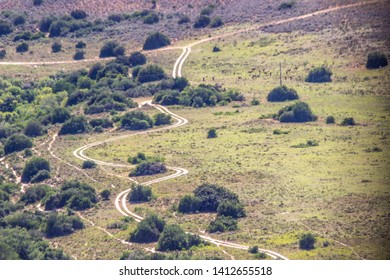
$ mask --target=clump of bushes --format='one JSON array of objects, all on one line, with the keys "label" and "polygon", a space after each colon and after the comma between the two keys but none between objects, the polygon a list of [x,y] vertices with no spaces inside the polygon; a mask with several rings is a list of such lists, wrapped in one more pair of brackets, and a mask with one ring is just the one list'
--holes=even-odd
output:
[{"label": "clump of bushes", "polygon": [[326,124],[334,124],[335,123],[335,119],[334,116],[327,116],[326,120]]},{"label": "clump of bushes", "polygon": [[227,216],[217,216],[215,220],[211,221],[208,227],[208,231],[211,233],[220,232],[233,231],[238,229],[237,220],[231,217]]},{"label": "clump of bushes", "polygon": [[303,148],[312,147],[319,146],[319,145],[318,141],[314,140],[307,140],[307,142],[305,143],[301,143],[297,145],[294,145],[291,147],[296,148]]},{"label": "clump of bushes", "polygon": [[86,43],[82,41],[80,41],[76,43],[75,48],[80,49],[84,49],[86,47]]},{"label": "clump of bushes", "polygon": [[217,138],[217,133],[215,128],[212,128],[208,130],[207,137],[207,138],[211,139],[209,138]]},{"label": "clump of bushes", "polygon": [[317,118],[312,112],[308,104],[304,102],[296,102],[295,104],[288,106],[285,107],[280,110],[276,116],[276,120],[277,119],[281,122],[306,122],[315,121]]},{"label": "clump of bushes", "polygon": [[320,83],[329,82],[333,81],[331,79],[332,73],[330,69],[324,66],[320,66],[322,67],[317,67],[313,69],[310,70],[308,75],[305,80],[306,82],[315,83]]},{"label": "clump of bushes", "polygon": [[388,61],[386,55],[380,52],[376,51],[377,52],[372,52],[368,54],[367,58],[366,67],[368,69],[378,69],[384,67],[388,65]]},{"label": "clump of bushes", "polygon": [[99,126],[103,128],[111,128],[113,127],[113,123],[110,119],[106,118],[96,118],[98,119],[93,119],[89,121],[89,124],[94,128]]},{"label": "clump of bushes", "polygon": [[136,77],[137,79],[140,83],[144,83],[148,82],[157,81],[165,78],[166,76],[163,69],[159,66],[154,64],[150,64],[145,67],[146,68],[141,68]]},{"label": "clump of bushes", "polygon": [[159,238],[157,245],[157,250],[162,251],[178,251],[187,250],[194,246],[198,246],[204,243],[198,235],[194,235],[185,233],[181,227],[177,225],[173,224],[167,224],[164,228]]},{"label": "clump of bushes", "polygon": [[128,158],[128,162],[132,164],[138,164],[145,161],[163,162],[165,160],[162,158],[158,157],[154,157],[146,156],[144,153],[140,152],[135,156],[131,157]]},{"label": "clump of bushes", "polygon": [[145,218],[138,224],[136,230],[130,234],[130,242],[146,243],[159,241],[158,240],[165,226],[165,222],[155,214],[151,214]]},{"label": "clump of bushes", "polygon": [[102,196],[103,200],[109,200],[111,193],[112,192],[108,189],[103,190],[100,194]]},{"label": "clump of bushes", "polygon": [[216,28],[222,26],[224,24],[221,18],[220,17],[216,17],[212,19],[210,23],[210,27],[212,28]]},{"label": "clump of bushes", "polygon": [[352,126],[356,125],[356,123],[354,119],[355,118],[349,117],[346,118],[345,117],[341,124],[343,126]]},{"label": "clump of bushes", "polygon": [[103,46],[100,51],[99,57],[101,58],[110,57],[116,57],[124,55],[125,50],[123,46],[121,46],[118,42],[114,41],[107,41]]},{"label": "clump of bushes", "polygon": [[144,161],[137,165],[135,169],[134,170],[130,172],[129,176],[144,176],[157,174],[166,173],[167,169],[164,163],[160,162],[148,161]]},{"label": "clump of bushes", "polygon": [[303,250],[311,250],[315,248],[314,245],[316,240],[315,236],[311,233],[306,233],[301,236],[299,240],[299,248]]},{"label": "clump of bushes", "polygon": [[190,20],[189,16],[185,15],[184,15],[180,16],[180,17],[178,21],[178,24],[185,24],[190,22]]},{"label": "clump of bushes", "polygon": [[91,169],[96,168],[97,165],[94,161],[90,160],[85,160],[87,161],[83,161],[82,166],[83,169]]},{"label": "clump of bushes", "polygon": [[64,123],[59,132],[59,135],[74,134],[78,134],[88,132],[90,129],[90,127],[85,116],[72,116],[71,118]]},{"label": "clump of bushes", "polygon": [[133,112],[129,112],[124,115],[121,121],[121,127],[125,129],[135,130],[139,130],[146,129],[153,127],[153,120],[146,114],[141,111],[131,111]]},{"label": "clump of bushes", "polygon": [[21,151],[27,148],[32,148],[33,144],[31,140],[27,136],[20,134],[12,134],[5,142],[4,147],[4,151],[5,155],[7,155],[11,153]]},{"label": "clump of bushes", "polygon": [[60,123],[64,123],[66,121],[71,118],[71,116],[68,110],[64,108],[55,108],[51,114],[50,116],[50,120],[52,124]]},{"label": "clump of bushes", "polygon": [[293,6],[297,3],[293,0],[292,1],[284,2],[283,2],[279,5],[278,10],[290,9],[294,7]]},{"label": "clump of bushes", "polygon": [[151,50],[156,49],[170,45],[171,42],[169,38],[165,35],[159,32],[157,32],[150,34],[146,39],[145,44],[144,42],[143,49],[146,50]]},{"label": "clump of bushes", "polygon": [[8,22],[2,21],[0,19],[0,36],[9,34],[13,32],[13,30],[11,26]]},{"label": "clump of bushes", "polygon": [[131,190],[129,194],[129,201],[132,202],[147,202],[151,200],[152,198],[152,191],[150,186],[138,185],[133,185],[132,187],[131,185]]},{"label": "clump of bushes", "polygon": [[294,100],[299,99],[299,97],[297,93],[294,89],[290,88],[288,88],[284,85],[273,89],[269,94],[268,93],[267,100],[270,102],[282,102],[290,100]]},{"label": "clump of bushes", "polygon": [[29,50],[29,46],[28,43],[24,42],[16,46],[16,52],[21,53],[27,52]]},{"label": "clump of bushes", "polygon": [[85,11],[81,10],[75,10],[73,11],[72,11],[70,15],[75,19],[83,19],[87,17],[87,13]]},{"label": "clump of bushes", "polygon": [[210,24],[211,20],[209,16],[205,15],[200,15],[195,21],[194,25],[193,26],[193,27],[198,29],[200,28],[204,28],[208,26]]},{"label": "clump of bushes", "polygon": [[32,204],[42,200],[54,192],[51,188],[50,186],[42,185],[40,185],[36,186],[28,187],[21,197],[21,201],[25,202],[27,204]]},{"label": "clump of bushes", "polygon": [[85,227],[82,221],[79,217],[75,216],[68,216],[63,214],[57,213],[53,213],[48,216],[46,223],[45,232],[48,237],[54,237],[67,235],[71,234],[76,231],[81,229]]},{"label": "clump of bushes", "polygon": [[129,60],[129,64],[128,66],[134,67],[140,65],[146,64],[147,60],[146,56],[140,52],[134,52],[130,55]]},{"label": "clump of bushes", "polygon": [[[22,173],[22,178],[21,176],[22,182],[23,182],[27,183],[31,181],[37,182],[42,181],[47,178],[49,171],[50,173],[51,167],[50,169],[50,164],[46,159],[37,157],[38,158],[33,158],[26,162],[25,166]],[[45,169],[46,172],[42,173]]]},{"label": "clump of bushes", "polygon": [[143,18],[143,23],[145,24],[149,24],[149,25],[158,23],[159,21],[159,17],[157,13],[153,12],[150,13],[146,16]]},{"label": "clump of bushes", "polygon": [[56,41],[56,42],[53,43],[51,47],[52,48],[52,52],[55,53],[57,53],[61,51],[62,49],[62,45],[61,43]]},{"label": "clump of bushes", "polygon": [[30,137],[35,137],[43,135],[45,132],[45,131],[42,125],[37,121],[30,121],[26,126],[24,130],[24,134]]},{"label": "clump of bushes", "polygon": [[171,119],[172,119],[171,115],[170,115],[163,113],[159,113],[155,115],[154,116],[154,124],[157,126],[169,124],[171,124]]},{"label": "clump of bushes", "polygon": [[85,53],[84,51],[80,50],[76,50],[75,54],[73,55],[73,59],[76,60],[80,60],[84,59]]}]

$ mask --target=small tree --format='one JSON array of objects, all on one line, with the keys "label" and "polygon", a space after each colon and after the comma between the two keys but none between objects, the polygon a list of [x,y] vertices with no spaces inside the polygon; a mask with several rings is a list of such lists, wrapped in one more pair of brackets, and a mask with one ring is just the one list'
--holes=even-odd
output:
[{"label": "small tree", "polygon": [[234,218],[239,218],[247,216],[244,208],[243,205],[236,202],[234,202],[226,200],[220,203],[217,209],[218,216],[228,216]]},{"label": "small tree", "polygon": [[368,69],[376,69],[384,67],[388,65],[388,61],[386,55],[380,52],[376,51],[377,52],[372,52],[368,54],[367,58],[366,67]]},{"label": "small tree", "polygon": [[57,53],[61,51],[62,49],[62,44],[59,42],[54,42],[51,47],[52,48],[52,52],[55,53]]},{"label": "small tree", "polygon": [[137,185],[133,185],[131,188],[131,191],[129,195],[129,201],[132,202],[146,202],[151,200],[152,198],[152,191],[150,186]]},{"label": "small tree", "polygon": [[171,225],[165,225],[164,229],[159,238],[157,246],[157,250],[162,251],[180,251],[187,248],[188,244],[187,243],[187,236],[186,234],[181,227],[175,224]]},{"label": "small tree", "polygon": [[28,123],[24,130],[24,134],[30,137],[35,137],[40,136],[44,134],[44,129],[40,123],[36,121],[33,121]]},{"label": "small tree", "polygon": [[9,154],[13,152],[21,151],[27,148],[32,148],[33,144],[31,140],[27,136],[20,134],[12,134],[6,141],[4,145],[4,152],[6,155]]},{"label": "small tree", "polygon": [[216,129],[214,128],[210,128],[212,129],[209,129],[207,136],[207,138],[217,138],[217,136]]},{"label": "small tree", "polygon": [[103,190],[100,194],[102,196],[103,200],[109,200],[111,193],[112,192],[108,189]]},{"label": "small tree", "polygon": [[201,199],[192,195],[186,195],[179,201],[178,211],[182,213],[195,213],[200,210]]},{"label": "small tree", "polygon": [[86,43],[82,41],[80,41],[76,43],[75,47],[78,49],[84,49],[86,47]]},{"label": "small tree", "polygon": [[85,160],[87,161],[83,161],[82,166],[83,169],[91,169],[96,168],[97,165],[94,161],[90,160]]},{"label": "small tree", "polygon": [[154,116],[154,124],[157,126],[169,124],[171,124],[171,119],[172,119],[171,115],[170,115],[163,113],[159,113]]},{"label": "small tree", "polygon": [[314,245],[316,240],[315,236],[311,233],[305,233],[307,234],[303,234],[299,240],[299,248],[303,250],[310,250],[315,248]]},{"label": "small tree", "polygon": [[29,45],[25,42],[22,43],[16,46],[16,52],[21,53],[27,52],[29,49]]},{"label": "small tree", "polygon": [[115,57],[119,55],[123,55],[124,51],[124,47],[121,46],[118,42],[114,41],[109,41],[105,43],[101,49],[99,57],[103,58],[108,57]]},{"label": "small tree", "polygon": [[147,37],[143,47],[144,50],[151,50],[156,49],[170,45],[170,39],[165,35],[159,32],[156,32],[151,34]]},{"label": "small tree", "polygon": [[85,11],[81,10],[75,10],[71,12],[71,16],[76,19],[83,19],[87,17],[87,13]]},{"label": "small tree", "polygon": [[131,54],[129,58],[129,62],[132,67],[139,65],[142,65],[146,63],[147,61],[147,59],[145,55],[140,52],[135,52]]},{"label": "small tree", "polygon": [[130,236],[130,241],[134,242],[145,243],[154,242],[158,241],[159,237],[165,226],[165,222],[155,214],[153,214],[148,216],[139,223],[136,229]]},{"label": "small tree", "polygon": [[18,25],[22,25],[26,23],[26,17],[23,15],[16,15],[13,20],[13,24],[16,26]]},{"label": "small tree", "polygon": [[198,17],[195,22],[193,26],[195,28],[203,28],[207,27],[210,23],[211,21],[210,17],[206,16],[207,15],[202,15]]},{"label": "small tree", "polygon": [[39,171],[45,170],[49,172],[50,172],[50,166],[49,162],[45,159],[43,158],[35,157],[31,159],[26,163],[22,173],[22,182],[28,183],[35,175],[37,175]]},{"label": "small tree", "polygon": [[344,119],[341,124],[343,126],[352,126],[356,125],[356,123],[354,119],[355,118],[349,117],[348,118],[344,118]]},{"label": "small tree", "polygon": [[80,60],[84,59],[85,52],[81,50],[76,50],[76,51],[73,57],[74,60]]},{"label": "small tree", "polygon": [[320,83],[329,82],[333,81],[331,79],[332,73],[330,69],[326,67],[322,66],[321,67],[317,67],[315,68],[310,70],[308,75],[305,80],[306,82],[315,83]]},{"label": "small tree", "polygon": [[2,21],[0,21],[0,36],[5,35],[12,33],[12,31],[13,31],[11,26],[8,22]]},{"label": "small tree", "polygon": [[334,124],[335,122],[335,118],[332,116],[327,116],[326,120],[326,124]]},{"label": "small tree", "polygon": [[252,246],[254,247],[250,247],[248,251],[248,252],[252,254],[256,254],[260,251],[259,250],[258,246]]},{"label": "small tree", "polygon": [[268,93],[267,100],[270,102],[281,102],[290,100],[294,100],[299,99],[297,92],[293,89],[292,88],[288,88],[284,85],[273,89],[269,94]]}]

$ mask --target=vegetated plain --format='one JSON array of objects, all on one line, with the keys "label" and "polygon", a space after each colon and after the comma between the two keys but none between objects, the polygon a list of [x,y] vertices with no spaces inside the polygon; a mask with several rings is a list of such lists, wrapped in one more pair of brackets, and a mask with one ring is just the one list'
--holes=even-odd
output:
[{"label": "vegetated plain", "polygon": [[[142,216],[157,211],[167,222],[181,225],[184,230],[202,234],[216,214],[181,214],[176,211],[181,197],[192,192],[199,185],[206,182],[219,184],[237,193],[245,206],[247,217],[239,219],[239,231],[211,234],[218,239],[274,250],[292,259],[389,259],[389,253],[389,136],[389,68],[368,71],[364,66],[367,55],[373,48],[388,51],[388,38],[373,36],[372,26],[383,18],[368,17],[361,26],[356,26],[354,13],[343,12],[335,16],[329,15],[312,19],[314,26],[325,21],[334,22],[322,31],[306,29],[307,25],[297,23],[298,30],[290,32],[289,27],[273,27],[267,32],[253,31],[195,46],[184,66],[183,74],[192,84],[217,83],[228,89],[235,88],[245,95],[246,100],[222,106],[199,108],[176,106],[169,108],[175,113],[188,119],[189,123],[181,128],[130,137],[96,147],[85,152],[87,156],[109,162],[126,163],[128,157],[141,153],[164,157],[167,165],[189,169],[188,175],[156,184],[151,187],[156,198],[150,202],[129,205],[130,209]],[[45,157],[49,159],[59,181],[72,178],[82,180],[94,186],[99,193],[108,188],[112,191],[111,198],[84,212],[84,216],[121,239],[127,239],[137,224],[133,219],[125,219],[114,207],[114,198],[123,190],[129,188],[128,169],[102,166],[84,172],[98,181],[95,182],[62,162],[52,158],[44,145],[39,147],[49,136],[37,138],[35,147]],[[86,228],[67,236],[51,239],[72,256],[81,259],[117,259],[127,250],[146,247],[152,249],[155,245],[125,245],[85,221]],[[310,123],[281,123],[271,118],[281,108],[294,102],[273,103],[265,101],[268,92],[279,84],[279,63],[282,63],[283,84],[296,89],[301,100],[308,103],[318,120]],[[122,131],[59,137],[53,150],[56,155],[77,166],[82,164],[71,153],[82,145],[129,133]],[[304,82],[309,69],[326,64],[333,72],[332,83],[314,84]],[[183,258],[231,258],[215,246],[204,246],[182,254]],[[175,50],[148,56],[149,60],[159,64],[169,73],[180,52]],[[317,238],[314,250],[299,250],[298,243],[300,236],[308,231],[314,233]],[[226,248],[226,252],[238,259],[254,258],[248,252]],[[19,172],[23,165],[18,157],[12,156],[6,159]],[[356,126],[341,126],[342,119],[353,116]],[[6,66],[6,74],[13,75],[13,71],[26,71],[20,66]],[[293,148],[314,139],[320,145],[304,148]],[[57,71],[59,66],[39,66],[40,71]],[[207,131],[216,128],[218,138],[207,139]],[[326,116],[334,116],[337,124],[325,124]],[[160,176],[139,177],[140,183]],[[80,65],[61,66],[65,70],[77,69]],[[143,108],[149,116],[158,112],[154,109]],[[37,45],[34,55],[48,52],[50,45],[41,53]],[[260,100],[260,106],[250,105],[253,98]],[[35,68],[31,68],[29,76],[36,76]],[[337,16],[345,19],[339,23],[333,20]],[[220,52],[212,52],[214,46],[219,46]],[[140,103],[148,98],[134,99]],[[227,26],[226,30],[241,27]],[[74,111],[81,111],[81,107],[76,106]],[[17,58],[11,52],[10,59]],[[42,78],[47,73],[40,72]],[[57,58],[67,59],[65,55]]]}]

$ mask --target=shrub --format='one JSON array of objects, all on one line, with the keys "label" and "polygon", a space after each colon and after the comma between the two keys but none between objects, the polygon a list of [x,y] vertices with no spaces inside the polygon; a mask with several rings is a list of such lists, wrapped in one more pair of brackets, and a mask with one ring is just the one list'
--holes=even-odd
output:
[{"label": "shrub", "polygon": [[46,223],[45,234],[46,232],[47,237],[54,237],[68,235],[74,232],[83,228],[84,228],[84,225],[82,221],[79,217],[75,216],[69,216],[62,214],[57,213],[53,213],[48,216]]},{"label": "shrub", "polygon": [[80,49],[84,49],[86,47],[86,43],[82,41],[80,41],[76,43],[75,48]]},{"label": "shrub", "polygon": [[165,226],[165,222],[155,214],[153,214],[148,216],[144,219],[138,224],[136,229],[130,236],[130,241],[132,242],[145,243],[154,242],[158,241],[159,237]]},{"label": "shrub", "polygon": [[279,5],[278,10],[289,9],[290,9],[297,3],[293,0],[292,1],[284,2],[283,2]]},{"label": "shrub", "polygon": [[0,50],[0,59],[4,59],[6,56],[6,50]]},{"label": "shrub", "polygon": [[85,11],[81,10],[75,10],[71,12],[71,16],[76,19],[83,19],[87,17],[87,13]]},{"label": "shrub", "polygon": [[165,35],[159,32],[154,32],[147,37],[143,46],[143,49],[146,50],[151,50],[156,49],[170,45],[170,39]]},{"label": "shrub", "polygon": [[187,241],[187,235],[180,226],[174,224],[172,225],[167,225],[165,226],[163,231],[160,236],[157,245],[157,250],[162,251],[176,251],[174,250],[180,251],[184,249],[187,249],[188,244]]},{"label": "shrub", "polygon": [[200,209],[201,203],[201,199],[192,195],[186,195],[179,201],[178,211],[182,213],[195,213],[199,211]]},{"label": "shrub", "polygon": [[251,105],[254,106],[260,105],[260,100],[256,98],[253,98],[251,102]]},{"label": "shrub", "polygon": [[12,33],[12,28],[10,24],[4,21],[0,21],[0,36],[5,35]]},{"label": "shrub", "polygon": [[110,20],[116,22],[122,22],[120,21],[124,20],[124,15],[122,14],[113,14],[108,16],[108,20]]},{"label": "shrub", "polygon": [[315,121],[317,118],[312,112],[308,104],[304,102],[296,102],[295,104],[285,107],[280,110],[277,115],[277,119],[281,122],[304,122]]},{"label": "shrub", "polygon": [[64,108],[55,108],[52,113],[50,119],[51,119],[51,123],[54,124],[59,123],[63,123],[68,120],[71,116],[68,110]]},{"label": "shrub", "polygon": [[22,178],[21,176],[22,182],[29,183],[33,177],[38,174],[39,171],[44,170],[50,172],[50,164],[46,159],[37,157],[35,157],[26,162],[25,166],[22,172]]},{"label": "shrub", "polygon": [[172,119],[171,115],[170,115],[163,113],[159,113],[154,116],[154,124],[157,126],[169,124],[171,124],[171,119]]},{"label": "shrub", "polygon": [[103,200],[109,200],[111,193],[112,192],[108,189],[103,190],[100,194],[102,196]]},{"label": "shrub", "polygon": [[159,174],[167,172],[167,168],[166,168],[165,164],[164,164],[160,162],[150,162],[146,161],[137,165],[135,169],[132,171],[131,171],[129,175],[132,176],[145,176],[150,175]]},{"label": "shrub", "polygon": [[90,160],[85,160],[87,161],[83,161],[82,166],[83,169],[91,169],[96,168],[97,165],[94,161]]},{"label": "shrub", "polygon": [[27,124],[24,130],[24,134],[27,136],[31,137],[35,137],[43,135],[45,131],[44,130],[43,126],[38,122],[36,121],[32,121]]},{"label": "shrub", "polygon": [[239,218],[247,216],[244,208],[242,204],[236,202],[228,201],[223,201],[218,205],[217,212],[218,216],[228,216],[234,218]]},{"label": "shrub", "polygon": [[303,234],[299,240],[299,248],[303,250],[310,250],[315,248],[314,245],[316,240],[315,236],[311,233],[305,233],[307,234]]},{"label": "shrub", "polygon": [[218,232],[233,231],[238,229],[237,220],[232,218],[233,217],[219,216],[218,216],[214,219],[216,220],[211,221],[209,225],[208,230],[211,233]]},{"label": "shrub", "polygon": [[33,5],[35,6],[39,6],[43,4],[43,0],[33,0]]},{"label": "shrub", "polygon": [[190,22],[190,20],[189,16],[185,15],[184,15],[180,16],[180,17],[178,21],[178,24],[185,24]]},{"label": "shrub", "polygon": [[145,64],[147,61],[147,59],[145,55],[140,52],[134,52],[130,55],[129,60],[130,66],[135,67],[133,66],[141,65]]},{"label": "shrub", "polygon": [[13,19],[13,23],[15,26],[20,25],[22,25],[26,23],[26,17],[23,15],[16,15]]},{"label": "shrub", "polygon": [[87,120],[84,116],[73,116],[68,120],[64,123],[59,132],[59,135],[72,134],[78,134],[88,132],[90,129]]},{"label": "shrub", "polygon": [[259,251],[259,250],[258,246],[252,246],[254,247],[250,247],[248,250],[249,253],[253,254],[257,254]]},{"label": "shrub", "polygon": [[27,148],[32,148],[33,144],[31,140],[27,136],[20,134],[12,134],[6,141],[4,145],[4,151],[5,155],[9,154],[14,152],[21,151]]},{"label": "shrub", "polygon": [[51,15],[45,17],[43,17],[40,23],[39,29],[43,32],[49,32],[50,28],[52,24],[57,18]]},{"label": "shrub", "polygon": [[31,157],[33,154],[32,150],[30,149],[25,149],[24,152],[24,157]]},{"label": "shrub", "polygon": [[166,76],[163,69],[160,66],[152,64],[150,64],[146,66],[147,67],[141,69],[138,74],[137,78],[139,82],[143,83],[155,81],[160,80],[165,78]]},{"label": "shrub", "polygon": [[366,68],[369,69],[376,69],[384,67],[388,65],[388,61],[386,55],[380,52],[376,51],[377,52],[372,52],[368,54],[366,65]]},{"label": "shrub", "polygon": [[62,44],[58,42],[54,42],[51,47],[52,48],[52,52],[55,53],[60,52],[62,49]]},{"label": "shrub", "polygon": [[299,99],[297,92],[293,89],[292,88],[288,88],[284,85],[273,89],[269,94],[268,93],[267,100],[270,102],[281,102],[290,100],[294,100]]},{"label": "shrub", "polygon": [[84,59],[85,52],[81,50],[76,50],[76,51],[73,57],[74,60],[80,60]]},{"label": "shrub", "polygon": [[138,164],[142,162],[147,160],[147,158],[145,154],[140,152],[134,157],[130,157],[128,158],[128,162],[132,164]]},{"label": "shrub", "polygon": [[221,50],[218,46],[214,46],[212,52],[220,52]]},{"label": "shrub", "polygon": [[96,127],[99,126],[103,128],[109,128],[113,127],[113,122],[110,120],[106,118],[101,118],[97,119],[94,119],[89,122],[92,127]]},{"label": "shrub", "polygon": [[16,46],[16,52],[21,53],[27,52],[29,49],[29,45],[25,42],[22,43]]},{"label": "shrub", "polygon": [[344,118],[344,119],[341,124],[343,126],[352,126],[356,125],[356,123],[354,119],[355,118],[349,117],[348,118]]},{"label": "shrub", "polygon": [[310,70],[308,75],[305,80],[306,82],[315,83],[320,83],[329,82],[333,81],[331,79],[332,74],[331,70],[326,67],[322,66],[321,67],[317,67],[313,69]]},{"label": "shrub", "polygon": [[211,21],[210,17],[206,16],[207,15],[202,15],[198,17],[195,22],[193,26],[195,28],[203,28],[207,27],[210,23]]},{"label": "shrub", "polygon": [[49,37],[57,37],[61,36],[61,34],[64,28],[65,24],[62,20],[56,20],[51,23],[49,31]]},{"label": "shrub", "polygon": [[211,15],[214,11],[214,7],[213,5],[209,5],[208,7],[202,9],[200,13],[200,15]]},{"label": "shrub", "polygon": [[36,183],[41,182],[47,179],[51,178],[50,173],[48,170],[41,170],[33,177],[32,177],[30,182],[32,183]]},{"label": "shrub", "polygon": [[215,128],[211,128],[211,130],[210,128],[207,134],[207,138],[217,138],[216,128],[215,130]]},{"label": "shrub", "polygon": [[92,79],[86,76],[84,76],[80,77],[77,81],[77,87],[80,89],[91,89],[91,88],[93,84],[94,83]]},{"label": "shrub", "polygon": [[212,19],[210,23],[210,27],[212,28],[216,28],[222,26],[224,24],[221,18],[219,17],[215,17],[217,18]]},{"label": "shrub", "polygon": [[326,120],[326,124],[334,124],[335,122],[335,118],[332,116],[327,116]]},{"label": "shrub", "polygon": [[148,15],[143,18],[143,23],[146,24],[154,24],[159,22],[159,17],[157,13],[149,13]]},{"label": "shrub", "polygon": [[138,130],[145,129],[153,127],[153,122],[151,118],[146,114],[140,111],[131,111],[133,112],[129,112],[124,115],[121,121],[121,127],[127,129],[134,130]]},{"label": "shrub", "polygon": [[152,191],[150,186],[137,185],[133,185],[129,194],[129,201],[132,202],[147,202],[151,200],[152,198]]},{"label": "shrub", "polygon": [[213,212],[217,211],[217,209],[220,203],[226,200],[233,202],[239,203],[238,196],[227,189],[226,188],[211,184],[203,184],[194,190],[194,195],[201,200],[201,204],[199,210],[201,212]]},{"label": "shrub", "polygon": [[44,185],[40,185],[38,186],[34,186],[26,189],[25,193],[21,196],[21,201],[25,202],[27,204],[32,204],[42,200],[43,199],[50,193],[53,192],[51,188],[51,187]]},{"label": "shrub", "polygon": [[124,47],[119,44],[118,42],[114,41],[107,41],[103,46],[100,51],[99,57],[101,58],[110,57],[114,57],[118,56],[123,55],[124,51]]}]

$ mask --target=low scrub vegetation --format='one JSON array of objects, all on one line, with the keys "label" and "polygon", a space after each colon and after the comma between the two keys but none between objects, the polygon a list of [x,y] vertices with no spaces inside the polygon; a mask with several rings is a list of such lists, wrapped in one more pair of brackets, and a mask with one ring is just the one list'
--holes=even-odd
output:
[{"label": "low scrub vegetation", "polygon": [[164,229],[165,225],[165,221],[164,221],[156,215],[155,214],[151,214],[142,220],[137,226],[136,231],[132,232],[129,239],[131,242],[144,243],[157,242],[160,236]]},{"label": "low scrub vegetation", "polygon": [[133,185],[129,194],[129,201],[132,202],[147,202],[151,200],[152,198],[152,190],[150,186],[138,185]]},{"label": "low scrub vegetation", "polygon": [[160,162],[148,161],[144,161],[137,165],[135,169],[134,170],[130,172],[129,176],[143,176],[159,174],[168,172],[167,171],[167,169],[164,163]]},{"label": "low scrub vegetation", "polygon": [[161,48],[170,45],[171,43],[170,39],[165,35],[159,32],[157,32],[150,34],[146,39],[142,49],[146,50],[151,50]]},{"label": "low scrub vegetation", "polygon": [[368,69],[378,69],[384,67],[388,65],[388,61],[386,55],[383,53],[376,51],[377,52],[372,52],[368,54],[367,58],[366,67]]},{"label": "low scrub vegetation", "polygon": [[146,114],[141,111],[133,111],[126,113],[122,118],[121,123],[121,127],[125,129],[134,130],[138,130],[147,129],[153,127],[153,120]]},{"label": "low scrub vegetation", "polygon": [[330,69],[326,67],[322,66],[321,67],[317,67],[315,68],[310,70],[307,77],[306,77],[305,81],[311,83],[320,83],[329,82],[333,81],[331,79],[332,73]]},{"label": "low scrub vegetation", "polygon": [[270,102],[282,102],[286,101],[299,99],[299,97],[297,93],[294,89],[285,87],[284,85],[276,88],[275,88],[268,94],[267,99]]},{"label": "low scrub vegetation", "polygon": [[296,102],[295,104],[288,106],[285,107],[280,110],[276,116],[276,120],[277,119],[281,122],[306,122],[315,121],[317,118],[312,112],[308,104],[304,102]]}]

